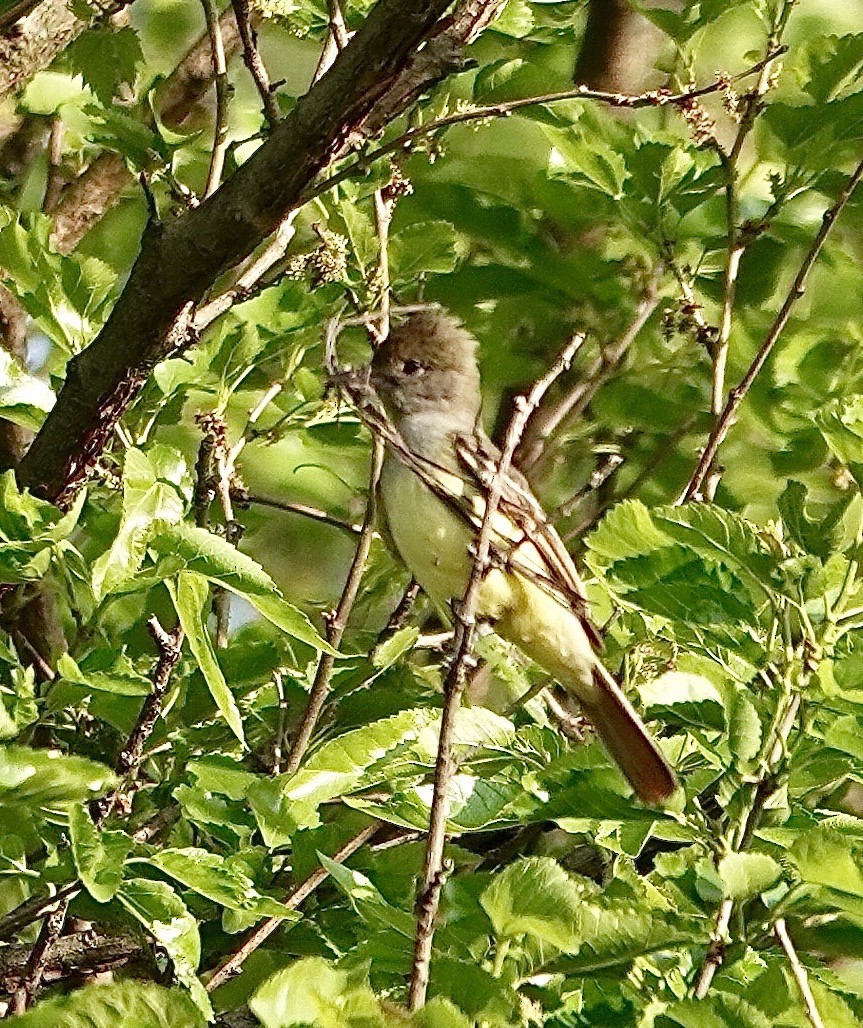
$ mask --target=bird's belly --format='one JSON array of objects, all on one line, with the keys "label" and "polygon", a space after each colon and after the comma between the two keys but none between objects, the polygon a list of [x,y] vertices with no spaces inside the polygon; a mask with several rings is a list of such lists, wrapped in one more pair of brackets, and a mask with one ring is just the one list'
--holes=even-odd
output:
[{"label": "bird's belly", "polygon": [[395,458],[387,458],[381,476],[381,493],[388,526],[400,556],[426,593],[438,602],[446,603],[463,595],[467,585],[471,564],[469,551],[471,532],[467,523],[431,492],[418,477]]}]

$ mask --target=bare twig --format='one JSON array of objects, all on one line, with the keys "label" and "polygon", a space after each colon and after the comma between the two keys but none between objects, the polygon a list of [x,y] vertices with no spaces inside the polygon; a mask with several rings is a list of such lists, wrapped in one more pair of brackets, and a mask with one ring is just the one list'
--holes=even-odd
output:
[{"label": "bare twig", "polygon": [[51,121],[48,151],[48,177],[43,202],[43,209],[47,214],[54,210],[64,185],[60,169],[62,160],[65,135],[65,127],[61,118],[55,114]]},{"label": "bare twig", "polygon": [[276,730],[273,744],[272,775],[280,775],[283,749],[285,738],[285,732],[287,709],[287,704],[282,669],[276,669],[273,673],[273,681],[277,696],[278,708]]},{"label": "bare twig", "polygon": [[377,160],[390,154],[409,150],[415,141],[453,125],[506,117],[526,108],[576,99],[591,100],[624,109],[637,109],[668,106],[675,108],[684,108],[694,100],[726,90],[730,82],[739,81],[759,72],[765,64],[771,62],[785,52],[785,48],[780,48],[763,60],[732,78],[722,77],[705,86],[683,92],[673,93],[664,88],[634,95],[593,90],[580,86],[570,90],[532,96],[494,104],[470,107],[411,128],[392,140],[376,148],[342,170],[309,188],[301,199],[306,202],[361,172]]},{"label": "bare twig", "polygon": [[786,325],[793,309],[804,293],[809,274],[818,257],[837,218],[847,203],[863,176],[863,160],[861,160],[833,205],[825,211],[820,227],[813,240],[796,275],[793,283],[763,343],[739,384],[732,389],[711,433],[693,475],[677,502],[681,503],[690,501],[699,495],[721,444],[724,440],[742,402],[771,353]]},{"label": "bare twig", "polygon": [[216,111],[213,146],[204,193],[205,197],[211,195],[218,187],[221,181],[228,142],[228,130],[227,119],[230,88],[227,76],[227,67],[218,9],[215,0],[202,0],[208,32],[210,37],[216,96]]},{"label": "bare twig", "polygon": [[810,986],[807,970],[800,960],[787,930],[787,926],[784,918],[778,918],[774,925],[774,932],[786,955],[803,1001],[805,1011],[812,1028],[825,1028]]},{"label": "bare twig", "polygon": [[[793,5],[793,0],[786,0],[779,9],[765,47],[767,57],[760,70],[755,86],[747,95],[733,144],[727,154],[720,150],[721,161],[725,176],[725,198],[727,241],[723,276],[722,307],[718,333],[710,352],[713,367],[711,385],[711,413],[716,421],[721,417],[725,399],[725,378],[740,262],[749,243],[755,236],[744,231],[740,225],[738,185],[738,166],[743,147],[762,105],[762,99],[770,85],[773,72],[773,61],[769,56],[777,51]],[[706,498],[712,501],[721,475],[708,473],[705,486]]]},{"label": "bare twig", "polygon": [[162,709],[162,705],[174,670],[181,656],[183,633],[179,625],[171,632],[165,631],[155,614],[147,622],[148,630],[158,649],[158,658],[153,674],[153,687],[143,704],[135,724],[118,756],[115,767],[118,775],[124,779],[123,784],[107,796],[90,804],[94,822],[99,825],[115,810],[125,808],[128,801],[127,795],[134,782],[144,749],[153,731]]},{"label": "bare twig", "polygon": [[526,429],[524,442],[518,449],[517,464],[525,474],[538,473],[550,456],[547,444],[563,426],[573,423],[585,410],[599,389],[611,378],[659,302],[658,276],[654,276],[637,305],[632,319],[617,339],[602,348],[601,353],[595,358],[576,384],[552,405],[541,407]]},{"label": "bare twig", "polygon": [[257,46],[256,34],[251,22],[249,0],[231,0],[243,46],[243,59],[254,81],[261,98],[267,121],[272,128],[280,119],[279,107],[265,66]]},{"label": "bare twig", "polygon": [[11,911],[0,919],[0,940],[12,939],[22,931],[25,927],[44,915],[57,909],[81,890],[81,883],[77,881],[60,888],[53,895],[32,897],[24,901]]},{"label": "bare twig", "polygon": [[[745,850],[750,844],[763,812],[765,803],[775,786],[774,777],[780,763],[785,757],[790,734],[796,722],[800,706],[800,694],[792,691],[778,714],[770,747],[763,761],[760,773],[751,787],[749,799],[728,841],[732,850],[738,852]],[[707,994],[717,971],[723,963],[730,921],[734,906],[734,900],[726,897],[719,906],[709,948],[696,980],[694,996],[702,1000]]]},{"label": "bare twig", "polygon": [[[271,917],[255,928],[238,949],[219,964],[206,983],[206,991],[212,992],[229,979],[238,973],[246,959],[284,922],[285,918],[279,917]],[[321,866],[285,898],[284,904],[287,909],[295,911],[305,900],[328,876],[329,872]],[[381,826],[379,822],[374,822],[361,831],[336,852],[332,858],[335,863],[343,863],[376,833]]]},{"label": "bare twig", "polygon": [[345,521],[321,509],[300,502],[276,500],[255,495],[250,495],[244,498],[248,503],[272,508],[299,515],[340,529],[352,535],[359,535],[362,531],[362,524]]},{"label": "bare twig", "polygon": [[374,207],[376,231],[378,236],[379,256],[376,284],[380,293],[379,321],[377,328],[378,340],[385,340],[389,334],[391,297],[390,286],[389,253],[389,232],[395,200],[387,195],[384,190],[379,188],[374,192]]},{"label": "bare twig", "polygon": [[38,938],[31,952],[24,974],[22,983],[15,995],[11,1009],[16,1014],[23,1014],[36,996],[41,986],[43,976],[48,965],[52,950],[63,928],[70,900],[68,898],[61,901],[58,906],[47,915],[42,924]]},{"label": "bare twig", "polygon": [[[376,439],[373,448],[366,512],[354,557],[336,610],[327,621],[326,639],[334,648],[338,648],[344,634],[348,619],[357,595],[374,533],[376,514],[376,495],[383,457],[383,442]],[[293,741],[285,766],[285,772],[292,773],[298,769],[310,742],[313,731],[328,693],[335,659],[331,654],[322,653],[318,665],[306,709]]]},{"label": "bare twig", "polygon": [[577,335],[570,341],[547,374],[537,381],[527,396],[517,397],[496,470],[488,486],[482,522],[476,539],[474,560],[464,596],[456,608],[456,626],[451,663],[444,684],[444,703],[442,711],[427,843],[418,901],[418,920],[408,1004],[413,1011],[424,1004],[428,986],[435,920],[442,881],[444,849],[449,808],[449,790],[455,768],[453,752],[454,728],[471,658],[480,590],[489,564],[494,520],[516,449],[528,420],[546,392],[558,376],[568,369],[576,352],[583,342],[583,336]]}]

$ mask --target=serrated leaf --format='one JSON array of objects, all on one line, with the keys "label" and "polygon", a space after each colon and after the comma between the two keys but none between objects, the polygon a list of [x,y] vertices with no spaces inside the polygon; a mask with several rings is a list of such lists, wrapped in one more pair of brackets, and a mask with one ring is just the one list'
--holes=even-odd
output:
[{"label": "serrated leaf", "polygon": [[144,59],[137,33],[132,27],[92,29],[84,32],[68,46],[64,53],[73,75],[78,74],[104,104],[110,105],[121,86],[134,84],[138,66]]},{"label": "serrated leaf", "polygon": [[60,656],[57,662],[57,674],[64,680],[91,690],[125,696],[145,696],[151,694],[153,687],[152,682],[142,675],[133,674],[129,671],[82,671],[70,655],[67,653]]},{"label": "serrated leaf", "polygon": [[56,398],[54,393],[46,383],[27,372],[8,350],[0,348],[0,414],[4,419],[38,432],[47,413],[53,408]]},{"label": "serrated leaf", "polygon": [[167,883],[140,878],[124,880],[115,897],[133,917],[138,920],[171,957],[178,980],[189,989],[192,999],[208,1020],[212,1019],[212,1011],[207,994],[196,976],[201,954],[201,945],[197,921],[174,890]]},{"label": "serrated leaf", "polygon": [[669,671],[639,687],[638,692],[649,715],[660,717],[667,715],[684,723],[719,730],[725,728],[724,700],[716,686],[704,676],[680,671]]},{"label": "serrated leaf", "polygon": [[170,989],[151,983],[131,980],[108,984],[86,985],[68,994],[41,1001],[23,1015],[14,1019],[15,1028],[128,1028],[204,1028],[207,1020],[186,993],[179,989]]},{"label": "serrated leaf", "polygon": [[444,221],[415,223],[393,235],[390,242],[390,258],[393,269],[394,280],[402,282],[413,282],[418,274],[425,273],[447,274],[457,267],[462,250],[459,237],[453,225]]},{"label": "serrated leaf", "polygon": [[384,1028],[385,1020],[379,1004],[370,987],[346,971],[340,970],[321,958],[312,957],[298,961],[267,979],[256,991],[249,1002],[250,1009],[266,1028],[287,1028],[294,1025],[320,1025],[329,1028]]},{"label": "serrated leaf", "polygon": [[300,915],[274,900],[259,893],[250,879],[236,862],[229,862],[219,855],[200,848],[191,847],[163,849],[146,858],[141,858],[135,862],[146,863],[162,871],[183,885],[227,909],[250,912],[262,917],[267,916],[283,917],[286,921],[298,919]]},{"label": "serrated leaf", "polygon": [[750,852],[730,852],[720,859],[718,866],[719,875],[723,884],[725,897],[737,900],[746,900],[758,895],[774,884],[782,874],[782,867],[776,860],[765,854]]},{"label": "serrated leaf", "polygon": [[245,745],[242,720],[236,701],[224,678],[207,625],[210,597],[208,579],[191,571],[179,573],[175,584],[168,586],[181,625],[193,654],[204,677],[211,695],[218,709],[240,742]]},{"label": "serrated leaf", "polygon": [[182,473],[177,474],[179,480],[165,479],[160,464],[168,463],[169,471],[178,465],[185,470],[185,463],[178,451],[170,451],[174,458],[173,463],[165,452],[168,447],[158,447],[154,457],[136,448],[127,449],[124,463],[122,516],[117,534],[109,549],[96,560],[93,571],[93,590],[97,601],[114,592],[134,578],[142,564],[150,538],[167,524],[181,522],[184,511],[184,498],[179,489]]},{"label": "serrated leaf", "polygon": [[115,895],[123,879],[124,863],[132,847],[132,839],[124,832],[102,830],[96,827],[87,811],[81,806],[73,806],[69,813],[70,842],[77,872],[89,894],[99,903],[106,903]]},{"label": "serrated leaf", "polygon": [[0,747],[0,806],[48,807],[90,801],[117,784],[116,776],[109,768],[83,757],[62,754],[55,750],[38,750],[9,745]]},{"label": "serrated leaf", "polygon": [[391,666],[412,649],[419,636],[419,629],[415,626],[406,626],[398,631],[373,652],[373,664],[378,670],[383,670]]},{"label": "serrated leaf", "polygon": [[272,579],[258,563],[238,550],[224,539],[201,528],[182,523],[163,528],[151,541],[152,548],[161,555],[174,558],[189,570],[245,598],[260,614],[287,634],[319,650],[338,656],[338,652],[321,637],[304,613],[283,598]]}]

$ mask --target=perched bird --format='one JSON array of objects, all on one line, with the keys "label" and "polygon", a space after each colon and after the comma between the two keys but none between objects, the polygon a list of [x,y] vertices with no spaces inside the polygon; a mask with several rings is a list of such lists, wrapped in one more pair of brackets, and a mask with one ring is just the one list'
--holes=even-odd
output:
[{"label": "perched bird", "polygon": [[[443,605],[459,600],[465,592],[473,561],[471,548],[483,516],[488,483],[497,468],[499,453],[480,428],[481,393],[475,338],[452,316],[434,307],[411,315],[396,325],[376,351],[366,381],[401,438],[397,446],[389,439],[380,481],[380,507],[397,553],[430,597]],[[477,613],[503,638],[517,646],[573,695],[641,800],[658,804],[676,792],[677,779],[632,705],[596,655],[600,640],[588,617],[584,590],[572,560],[522,475],[511,469],[493,525],[492,560],[481,585]]]}]

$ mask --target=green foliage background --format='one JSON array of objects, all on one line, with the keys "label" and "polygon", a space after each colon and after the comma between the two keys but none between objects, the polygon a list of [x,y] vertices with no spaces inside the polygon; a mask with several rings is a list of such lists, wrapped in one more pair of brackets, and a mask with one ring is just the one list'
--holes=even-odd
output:
[{"label": "green foliage background", "polygon": [[[410,1023],[430,1026],[505,1025],[767,1028],[813,1024],[774,924],[787,924],[825,1026],[847,1028],[863,1022],[863,588],[858,567],[863,529],[863,193],[850,200],[771,359],[748,395],[720,456],[723,475],[713,504],[675,505],[710,429],[711,361],[693,314],[719,324],[728,236],[723,169],[715,148],[669,105],[625,114],[574,98],[437,134],[398,161],[413,190],[396,203],[389,254],[396,300],[438,299],[479,336],[488,430],[505,421],[508,399],[546,369],[574,329],[587,329],[589,341],[552,401],[581,379],[599,384],[585,411],[560,425],[532,473],[533,485],[585,566],[597,622],[608,622],[606,658],[654,726],[686,789],[680,807],[660,813],[637,805],[597,744],[568,741],[539,699],[509,708],[540,676],[490,638],[480,645],[500,681],[461,713],[449,877],[435,941],[430,1002]],[[219,524],[195,525],[196,413],[223,415],[250,495],[314,505],[352,524],[365,512],[369,435],[324,386],[322,331],[351,290],[363,308],[380,301],[372,194],[392,173],[381,160],[301,208],[284,276],[219,319],[192,351],[159,364],[79,503],[66,515],[1,481],[0,581],[50,584],[69,644],[52,682],[38,682],[13,625],[0,639],[0,916],[47,889],[81,879],[70,912],[107,930],[138,933],[155,945],[149,985],[122,980],[49,995],[18,1021],[23,1025],[193,1024],[248,1003],[261,1025],[367,1026],[402,1023],[440,702],[441,652],[416,647],[418,632],[439,630],[438,616],[422,598],[406,627],[382,648],[374,645],[409,579],[376,539],[313,747],[297,774],[271,774],[274,741],[300,720],[322,643],[323,616],[337,601],[355,545],[348,531],[254,503],[235,512],[245,530],[237,552]],[[788,48],[740,157],[737,230],[748,231],[735,298],[726,385],[738,382],[771,325],[814,234],[863,152],[863,8],[858,1],[798,0],[782,41]],[[78,172],[106,149],[146,174],[165,218],[179,191],[203,188],[212,140],[206,111],[181,134],[147,118],[162,81],[204,25],[196,4],[137,0],[125,29],[92,28],[23,90],[18,111],[63,119],[65,167]],[[49,168],[44,154],[3,187],[0,268],[32,319],[33,366],[27,374],[3,355],[0,415],[32,428],[40,425],[69,357],[90,342],[122,287],[148,215],[144,194],[131,192],[66,257],[53,252],[41,204]],[[471,48],[472,65],[428,94],[387,135],[465,107],[568,89],[585,21],[582,3],[515,0]],[[740,72],[762,58],[782,0],[705,1],[647,12],[666,34],[656,79],[678,89]],[[187,641],[147,751],[130,815],[94,827],[86,802],[120,784],[111,770],[150,689],[155,648],[145,626],[151,614],[184,628]],[[327,26],[324,2],[262,0],[261,50],[284,110],[309,86]],[[231,65],[229,173],[253,151],[263,127],[258,95],[238,58]],[[200,982],[261,918],[285,913],[289,920],[209,999]],[[725,903],[727,944],[706,998],[692,994]],[[228,648],[214,649],[209,616],[212,587],[229,590],[233,618]],[[702,101],[721,146],[735,137],[734,95]],[[322,865],[331,875],[294,915],[280,901]],[[388,826],[343,866],[331,857],[375,817]],[[618,365],[601,363],[646,302],[651,312]],[[622,464],[598,490],[582,491],[610,454]],[[167,811],[160,833],[142,842],[133,834]],[[345,358],[367,357],[366,341],[347,335]],[[369,3],[347,3],[349,28],[360,23]],[[39,925],[28,925],[13,943],[34,943]],[[374,845],[406,827],[400,845]],[[282,388],[249,420],[274,382]]]}]

